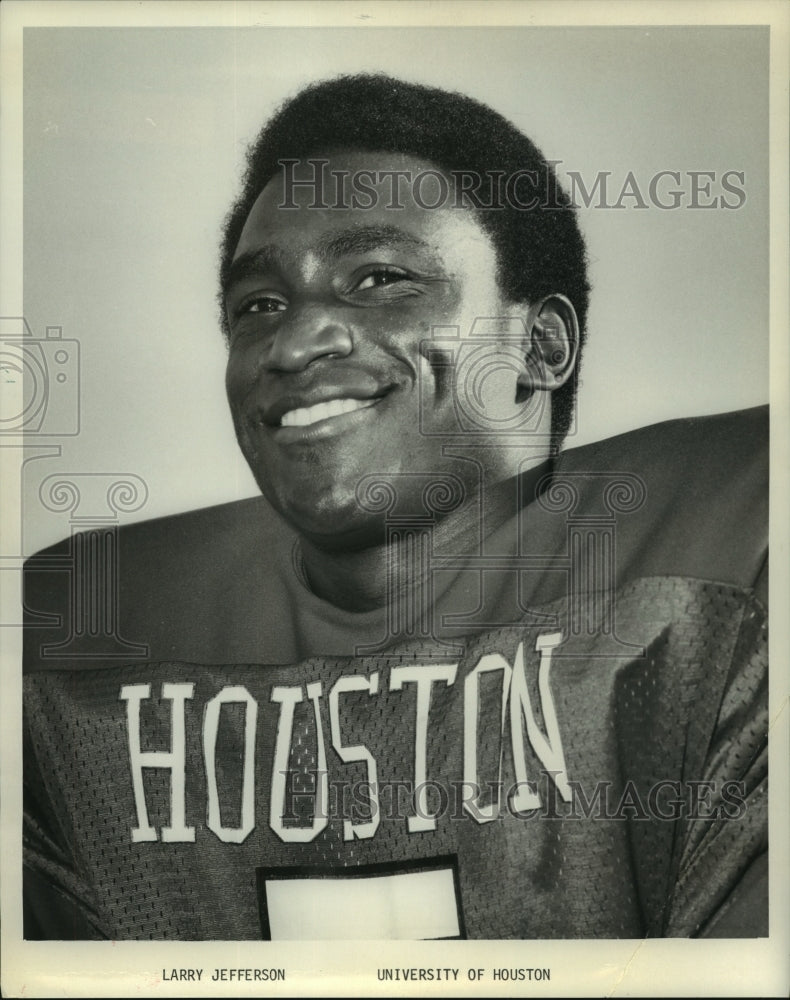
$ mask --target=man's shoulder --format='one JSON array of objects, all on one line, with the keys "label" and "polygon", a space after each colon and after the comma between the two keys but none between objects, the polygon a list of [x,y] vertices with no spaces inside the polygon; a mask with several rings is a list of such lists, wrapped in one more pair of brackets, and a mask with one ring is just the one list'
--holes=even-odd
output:
[{"label": "man's shoulder", "polygon": [[[279,545],[291,535],[290,530],[275,513],[263,497],[258,496],[148,519],[120,526],[115,529],[120,547],[129,554],[155,553],[163,562],[178,556],[198,556],[202,561],[211,560],[220,552],[225,560],[234,553],[241,555],[253,551],[261,552],[261,546]],[[72,540],[68,537],[34,554],[27,562],[30,566],[71,552]]]},{"label": "man's shoulder", "polygon": [[271,629],[284,613],[283,593],[292,561],[292,534],[263,498],[254,498],[130,524],[122,527],[92,527],[30,557],[24,566],[25,670],[75,669],[142,658],[157,661],[179,659],[201,662],[250,661],[259,629]]},{"label": "man's shoulder", "polygon": [[673,471],[695,479],[720,473],[722,463],[727,463],[730,474],[744,468],[753,469],[767,462],[769,422],[769,409],[767,405],[737,411],[669,420],[626,432],[594,443],[567,450],[561,454],[558,467],[562,472],[605,471]]},{"label": "man's shoulder", "polygon": [[606,515],[616,522],[618,556],[622,580],[637,576],[672,575],[708,579],[754,589],[761,597],[764,593],[768,535],[768,407],[754,409],[663,422],[563,453],[556,465],[555,483],[565,483],[578,498],[574,516]]}]

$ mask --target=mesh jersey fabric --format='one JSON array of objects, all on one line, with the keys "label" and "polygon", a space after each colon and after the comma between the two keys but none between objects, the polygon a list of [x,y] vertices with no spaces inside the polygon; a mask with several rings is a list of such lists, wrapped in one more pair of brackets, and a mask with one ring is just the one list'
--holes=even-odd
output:
[{"label": "mesh jersey fabric", "polygon": [[[26,632],[25,833],[28,935],[53,938],[250,939],[267,933],[265,873],[303,871],[317,877],[371,870],[415,870],[437,858],[449,859],[456,876],[459,934],[482,938],[611,937],[760,933],[765,924],[767,685],[765,594],[766,526],[765,413],[752,412],[651,427],[561,456],[546,494],[523,507],[474,554],[432,553],[440,577],[430,628],[408,639],[393,635],[385,612],[346,615],[308,593],[292,563],[294,538],[255,501],[130,527],[117,533],[118,605],[111,634],[76,628],[74,595],[82,593],[73,539],[29,561],[26,603],[34,623]],[[414,786],[421,776],[430,783],[430,814],[415,822]],[[335,798],[317,806],[316,769],[325,771]],[[376,811],[362,788],[374,760],[379,798]],[[164,547],[170,571],[151,576],[152,559]],[[571,548],[585,538],[596,558],[574,559]],[[40,626],[41,614],[60,614],[60,627]]]}]

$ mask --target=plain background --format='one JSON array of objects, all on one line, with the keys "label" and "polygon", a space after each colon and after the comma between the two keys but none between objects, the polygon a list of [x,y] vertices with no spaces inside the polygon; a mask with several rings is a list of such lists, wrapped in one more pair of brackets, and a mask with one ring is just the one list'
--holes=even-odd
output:
[{"label": "plain background", "polygon": [[[658,208],[582,209],[580,220],[588,241],[593,292],[573,445],[674,416],[709,413],[758,404],[768,399],[768,31],[761,27],[595,28],[270,28],[27,28],[24,41],[24,310],[37,338],[52,324],[81,343],[80,434],[59,439],[62,456],[27,463],[24,480],[24,551],[28,553],[69,533],[68,516],[45,510],[37,495],[41,480],[55,472],[132,473],[146,481],[149,499],[130,519],[151,517],[252,495],[258,491],[236,446],[224,393],[225,349],[217,322],[216,273],[220,224],[238,188],[246,145],[276,105],[308,81],[354,71],[375,70],[467,92],[513,119],[564,171],[578,171],[589,187],[600,171],[608,171],[615,199],[630,170],[645,195],[651,178],[664,169],[683,173],[684,206],[670,212]],[[712,194],[722,194],[718,179],[728,169],[745,173],[746,202],[739,210],[689,208],[689,171],[715,171]]]}]

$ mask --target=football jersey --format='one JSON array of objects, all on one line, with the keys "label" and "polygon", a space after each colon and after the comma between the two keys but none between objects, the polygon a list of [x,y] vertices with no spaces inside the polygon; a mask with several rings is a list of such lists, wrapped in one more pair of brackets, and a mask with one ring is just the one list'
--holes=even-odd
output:
[{"label": "football jersey", "polygon": [[311,593],[301,567],[298,539],[260,498],[127,527],[79,534],[29,560],[26,573],[25,776],[26,937],[167,939],[342,938],[567,938],[766,934],[767,760],[766,556],[767,528],[766,412],[760,410],[663,424],[565,453],[520,496],[515,483],[512,515],[463,553],[434,543],[435,510],[387,524],[391,539],[412,540],[415,587],[374,612],[348,613]]}]

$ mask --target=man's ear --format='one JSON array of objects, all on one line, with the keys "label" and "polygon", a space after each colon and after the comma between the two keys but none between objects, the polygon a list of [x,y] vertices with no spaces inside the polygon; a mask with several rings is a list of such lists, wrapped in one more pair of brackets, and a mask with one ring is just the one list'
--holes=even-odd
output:
[{"label": "man's ear", "polygon": [[575,367],[578,348],[578,321],[574,307],[566,295],[552,294],[531,305],[528,310],[527,319],[528,342],[526,346],[526,371],[518,379],[519,391],[526,399],[526,393],[536,390],[554,391],[568,381]]}]

